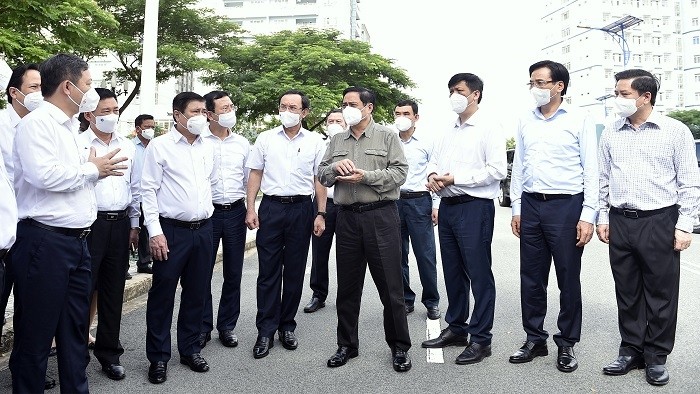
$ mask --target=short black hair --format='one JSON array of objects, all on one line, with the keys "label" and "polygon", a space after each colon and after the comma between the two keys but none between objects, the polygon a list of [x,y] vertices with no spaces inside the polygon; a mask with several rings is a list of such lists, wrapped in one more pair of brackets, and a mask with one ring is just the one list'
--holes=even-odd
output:
[{"label": "short black hair", "polygon": [[89,68],[87,62],[79,57],[71,54],[60,53],[51,57],[40,64],[39,69],[42,80],[41,90],[43,96],[48,97],[54,94],[61,83],[68,80],[77,85],[78,80],[82,77],[82,73]]},{"label": "short black hair", "polygon": [[134,122],[136,127],[141,127],[144,121],[147,120],[154,120],[154,118],[152,115],[146,114],[141,114],[136,117]]},{"label": "short black hair", "polygon": [[542,68],[546,68],[550,70],[550,76],[553,82],[561,81],[565,84],[561,94],[563,96],[566,94],[568,87],[570,79],[569,73],[567,69],[563,64],[549,60],[544,60],[532,64],[529,68],[529,76],[536,70]]},{"label": "short black hair", "polygon": [[412,109],[414,115],[418,115],[418,104],[414,101],[409,99],[405,99],[398,102],[395,107],[399,107],[410,106]]},{"label": "short black hair", "polygon": [[325,117],[325,118],[329,118],[327,117],[331,115],[329,114],[337,113],[341,113],[342,115],[342,109],[340,108],[335,108],[328,111],[328,112]]},{"label": "short black hair", "polygon": [[310,108],[310,101],[306,94],[299,90],[291,89],[281,94],[278,98],[278,103],[281,101],[282,97],[286,96],[287,95],[298,95],[301,97],[302,105],[302,110]]},{"label": "short black hair", "polygon": [[616,82],[622,80],[632,79],[631,83],[631,87],[638,92],[640,96],[647,92],[651,92],[651,98],[650,102],[652,106],[655,105],[656,97],[660,86],[660,82],[653,74],[648,71],[640,69],[630,69],[619,72],[614,75]]},{"label": "short black hair", "polygon": [[8,103],[12,104],[12,98],[10,94],[10,88],[16,88],[17,90],[21,90],[21,86],[23,82],[23,78],[27,71],[32,70],[40,71],[38,64],[32,63],[28,64],[23,64],[15,68],[12,73],[7,85],[6,92]]},{"label": "short black hair", "polygon": [[465,82],[465,83],[472,93],[475,91],[479,91],[480,93],[477,103],[480,103],[483,97],[483,89],[484,85],[482,80],[476,75],[471,73],[459,73],[452,76],[448,82],[448,89],[452,88],[461,82]]},{"label": "short black hair", "polygon": [[229,93],[225,91],[216,90],[210,92],[203,96],[205,100],[205,104],[207,111],[214,112],[215,108],[215,101],[221,98],[230,97]]},{"label": "short black hair", "polygon": [[370,102],[374,107],[376,104],[376,97],[375,93],[368,89],[360,86],[352,86],[345,89],[342,94],[344,98],[347,93],[354,92],[358,93],[361,101],[366,107]]},{"label": "short black hair", "polygon": [[[99,102],[105,99],[113,98],[117,101],[117,96],[112,90],[104,88],[98,88],[100,87],[94,89],[98,94],[100,98]],[[89,121],[85,117],[84,113],[81,113],[77,116],[80,123],[79,130],[84,132],[89,126]]]},{"label": "short black hair", "polygon": [[189,103],[193,101],[205,102],[205,99],[200,95],[194,92],[188,92],[182,92],[178,94],[174,97],[172,105],[173,111],[173,121],[174,119],[174,111],[178,111],[184,115],[184,112]]}]

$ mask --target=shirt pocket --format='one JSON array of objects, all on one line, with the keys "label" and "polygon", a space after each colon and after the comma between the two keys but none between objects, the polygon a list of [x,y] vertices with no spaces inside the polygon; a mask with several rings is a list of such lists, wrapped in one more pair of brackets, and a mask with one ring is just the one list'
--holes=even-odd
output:
[{"label": "shirt pocket", "polygon": [[315,154],[309,153],[303,154],[301,153],[297,156],[296,169],[298,173],[304,176],[310,176],[314,174],[314,168]]},{"label": "shirt pocket", "polygon": [[332,154],[333,161],[338,161],[347,158],[347,157],[349,154],[349,150],[334,150]]},{"label": "shirt pocket", "polygon": [[385,149],[364,149],[366,164],[364,169],[369,171],[376,170],[382,170],[387,168],[388,162],[387,158],[388,156],[388,151]]}]

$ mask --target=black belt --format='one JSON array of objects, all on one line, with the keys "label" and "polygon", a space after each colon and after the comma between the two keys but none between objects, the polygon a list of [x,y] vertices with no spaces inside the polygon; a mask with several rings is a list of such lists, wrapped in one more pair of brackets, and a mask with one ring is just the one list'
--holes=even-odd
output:
[{"label": "black belt", "polygon": [[4,258],[7,254],[9,250],[10,249],[1,249],[0,252],[0,260],[4,259]]},{"label": "black belt", "polygon": [[340,208],[341,210],[350,211],[357,213],[361,213],[383,207],[388,205],[394,203],[394,200],[384,200],[376,202],[363,204],[359,203],[348,205],[341,205]]},{"label": "black belt", "polygon": [[233,209],[244,204],[244,199],[242,198],[232,203],[223,204],[219,204],[213,203],[214,208],[220,210],[228,211]]},{"label": "black belt", "polygon": [[127,212],[126,210],[123,210],[119,211],[98,211],[97,216],[98,218],[107,220],[108,221],[115,221],[127,218]]},{"label": "black belt", "polygon": [[426,191],[415,192],[409,191],[401,191],[400,194],[400,198],[403,199],[411,199],[423,197],[428,196],[430,196],[430,192]]},{"label": "black belt", "polygon": [[193,230],[196,230],[208,223],[209,219],[204,219],[196,221],[182,221],[174,219],[164,217],[160,216],[159,218],[161,222],[173,225],[179,227],[185,228]]},{"label": "black belt", "polygon": [[334,203],[333,198],[327,198],[327,203],[335,204]]},{"label": "black belt", "polygon": [[556,199],[564,199],[573,197],[575,195],[569,194],[551,194],[537,193],[524,192],[522,193],[528,195],[528,196],[541,201],[546,201]]},{"label": "black belt", "polygon": [[30,218],[24,219],[21,221],[24,222],[35,227],[69,236],[78,237],[76,238],[85,239],[91,232],[90,228],[68,228],[58,227],[47,225]]},{"label": "black belt", "polygon": [[673,208],[677,209],[677,205],[671,206],[653,210],[639,210],[623,208],[613,207],[610,208],[610,212],[613,213],[622,215],[627,218],[631,218],[634,219],[647,217],[659,214],[664,212]]},{"label": "black belt", "polygon": [[464,195],[448,197],[443,197],[442,196],[441,201],[448,205],[453,205],[460,204],[476,200],[487,200],[466,194]]},{"label": "black belt", "polygon": [[264,195],[263,197],[271,200],[285,204],[298,203],[311,200],[311,195],[304,195],[284,196],[268,195]]}]

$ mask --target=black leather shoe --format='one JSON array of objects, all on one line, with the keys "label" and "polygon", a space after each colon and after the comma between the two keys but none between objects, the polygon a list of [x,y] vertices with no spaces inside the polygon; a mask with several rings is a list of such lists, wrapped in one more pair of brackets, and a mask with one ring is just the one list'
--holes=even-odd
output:
[{"label": "black leather shoe", "polygon": [[652,385],[659,386],[666,385],[669,381],[670,378],[666,366],[663,364],[651,364],[646,366],[645,373],[647,382]]},{"label": "black leather shoe", "polygon": [[208,333],[200,333],[200,334],[197,340],[197,344],[202,350],[211,339],[211,332],[206,332]]},{"label": "black leather shoe", "polygon": [[189,356],[180,356],[180,360],[181,364],[188,365],[191,370],[197,372],[205,372],[209,371],[209,366],[205,359],[198,353],[194,353]]},{"label": "black leather shoe", "polygon": [[131,274],[127,271],[125,275],[125,280],[129,280],[133,278]]},{"label": "black leather shoe", "polygon": [[396,349],[393,353],[393,359],[392,361],[394,370],[398,372],[405,372],[411,369],[412,365],[410,357],[406,351],[400,349]]},{"label": "black leather shoe", "polygon": [[219,338],[222,344],[227,347],[235,347],[238,345],[238,341],[237,337],[233,332],[232,330],[224,330],[219,333]]},{"label": "black leather shoe", "polygon": [[641,369],[645,367],[645,364],[642,355],[629,356],[619,355],[618,358],[608,365],[603,368],[603,373],[607,375],[617,376],[624,375],[634,369]]},{"label": "black leather shoe", "polygon": [[304,307],[304,312],[307,313],[311,313],[315,312],[324,307],[325,307],[325,302],[316,297],[312,297],[308,304]]},{"label": "black leather shoe", "polygon": [[439,307],[435,306],[433,307],[428,307],[427,310],[427,315],[428,319],[432,320],[436,320],[440,318],[441,317],[441,313],[440,312]]},{"label": "black leather shoe", "polygon": [[112,380],[121,380],[125,378],[125,369],[122,365],[118,364],[102,364],[102,371],[106,373],[107,377]]},{"label": "black leather shoe", "polygon": [[414,305],[410,305],[406,304],[405,306],[405,310],[406,314],[409,314],[413,312],[414,310]]},{"label": "black leather shoe", "polygon": [[484,358],[492,355],[491,346],[489,345],[481,345],[476,343],[472,343],[456,358],[455,363],[460,365],[464,365],[477,363],[483,360]]},{"label": "black leather shoe", "polygon": [[152,264],[151,266],[150,262],[148,265],[141,266],[137,266],[137,271],[138,273],[153,274]]},{"label": "black leather shoe", "polygon": [[578,367],[578,362],[573,349],[573,346],[558,346],[558,354],[557,361],[556,365],[558,370],[562,372],[567,372],[567,373],[575,371]]},{"label": "black leather shoe", "polygon": [[269,354],[269,349],[273,347],[274,344],[270,337],[260,337],[260,335],[257,339],[253,349],[254,358],[258,359],[265,357]]},{"label": "black leather shoe", "polygon": [[357,357],[359,353],[357,349],[353,349],[345,346],[340,346],[337,350],[335,354],[327,361],[327,366],[331,368],[339,367],[345,365],[349,359]]},{"label": "black leather shoe", "polygon": [[291,350],[295,350],[298,346],[298,342],[293,331],[279,331],[278,334],[279,339],[285,349]]},{"label": "black leather shoe", "polygon": [[56,380],[47,375],[46,377],[45,375],[45,384],[44,388],[45,390],[49,390],[55,387],[56,385]]},{"label": "black leather shoe", "polygon": [[148,373],[148,381],[154,384],[159,384],[164,383],[167,379],[167,363],[163,361],[160,361],[152,363],[151,362]]},{"label": "black leather shoe", "polygon": [[448,346],[468,346],[469,344],[468,337],[455,334],[449,328],[445,328],[440,334],[437,338],[432,339],[422,342],[421,346],[424,348],[442,348]]},{"label": "black leather shoe", "polygon": [[530,341],[526,341],[523,346],[516,351],[508,360],[512,363],[523,363],[532,361],[535,357],[548,355],[548,351],[546,343],[547,342],[537,343]]}]

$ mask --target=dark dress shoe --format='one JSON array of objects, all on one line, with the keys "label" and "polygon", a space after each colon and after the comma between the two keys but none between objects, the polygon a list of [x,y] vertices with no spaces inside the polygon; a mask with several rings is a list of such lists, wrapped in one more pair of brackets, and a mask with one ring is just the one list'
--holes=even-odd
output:
[{"label": "dark dress shoe", "polygon": [[219,333],[219,338],[222,344],[227,347],[235,347],[238,345],[238,341],[237,337],[233,332],[232,330],[225,330]]},{"label": "dark dress shoe", "polygon": [[154,384],[159,384],[164,383],[167,379],[167,364],[165,361],[151,362],[148,373],[148,381]]},{"label": "dark dress shoe", "polygon": [[406,351],[400,349],[396,349],[393,353],[393,359],[392,361],[394,370],[398,372],[405,372],[411,369],[412,365],[410,357]]},{"label": "dark dress shoe", "polygon": [[557,361],[556,365],[558,370],[562,372],[571,372],[575,371],[578,367],[578,362],[573,349],[573,346],[558,346],[558,354]]},{"label": "dark dress shoe", "polygon": [[405,313],[408,314],[412,313],[414,310],[414,305],[405,305]]},{"label": "dark dress shoe", "polygon": [[481,345],[477,343],[472,343],[456,358],[455,363],[460,365],[464,365],[477,363],[483,360],[484,358],[492,355],[491,345]]},{"label": "dark dress shoe", "polygon": [[127,271],[125,275],[125,280],[129,280],[133,278],[131,274]]},{"label": "dark dress shoe", "polygon": [[46,377],[45,375],[45,384],[44,388],[45,390],[49,390],[55,387],[56,385],[56,380],[47,375]]},{"label": "dark dress shoe", "polygon": [[285,349],[291,350],[295,350],[298,346],[298,342],[295,335],[294,331],[279,331],[278,334],[279,339]]},{"label": "dark dress shoe", "polygon": [[138,273],[153,274],[153,270],[151,264],[147,264],[149,265],[139,266],[137,267],[137,271]]},{"label": "dark dress shoe", "polygon": [[646,376],[646,380],[649,384],[653,385],[658,386],[666,385],[669,381],[669,375],[666,366],[663,364],[651,364],[646,366],[645,372]]},{"label": "dark dress shoe", "polygon": [[437,338],[432,339],[422,342],[421,346],[424,348],[442,348],[448,346],[468,346],[469,344],[468,337],[466,336],[458,335],[454,333],[448,328],[445,328],[440,334]]},{"label": "dark dress shoe", "polygon": [[311,313],[315,312],[324,307],[325,307],[325,302],[316,297],[312,297],[308,304],[304,307],[304,312],[307,313]]},{"label": "dark dress shoe", "polygon": [[428,307],[427,310],[427,315],[428,319],[432,320],[436,320],[440,318],[441,317],[441,313],[440,312],[439,307],[435,306],[433,307]]},{"label": "dark dress shoe", "polygon": [[618,358],[608,365],[603,368],[603,373],[607,375],[617,376],[624,375],[634,369],[641,369],[645,367],[645,364],[642,355],[629,356],[621,355]]},{"label": "dark dress shoe", "polygon": [[198,338],[197,340],[197,344],[202,350],[206,345],[211,339],[211,334],[212,333],[209,332],[205,333],[200,333]]},{"label": "dark dress shoe", "polygon": [[273,340],[268,337],[260,337],[260,335],[257,339],[253,349],[253,354],[255,359],[266,357],[269,353],[269,349],[273,347]]},{"label": "dark dress shoe", "polygon": [[509,362],[514,363],[523,363],[532,361],[535,357],[548,355],[548,351],[546,343],[547,342],[537,343],[530,341],[526,341],[522,347],[520,348],[509,358]]},{"label": "dark dress shoe", "polygon": [[209,371],[209,366],[205,359],[198,353],[195,353],[189,356],[180,356],[180,360],[181,364],[188,365],[191,370],[197,372],[205,372]]},{"label": "dark dress shoe", "polygon": [[102,371],[106,373],[107,377],[112,380],[121,380],[125,378],[125,369],[122,365],[118,364],[102,364]]},{"label": "dark dress shoe", "polygon": [[357,349],[353,349],[345,346],[340,346],[337,350],[335,354],[327,361],[327,366],[331,368],[339,367],[345,365],[349,359],[357,357],[359,353]]}]

